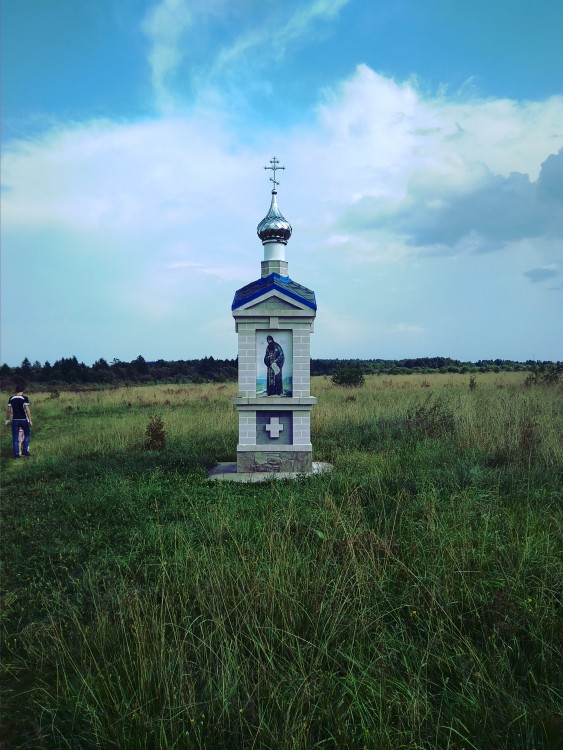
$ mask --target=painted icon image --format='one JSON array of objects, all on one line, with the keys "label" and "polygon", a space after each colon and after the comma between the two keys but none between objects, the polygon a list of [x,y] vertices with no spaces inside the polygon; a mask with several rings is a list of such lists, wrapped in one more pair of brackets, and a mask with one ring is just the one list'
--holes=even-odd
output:
[{"label": "painted icon image", "polygon": [[292,331],[257,331],[257,396],[292,396]]}]

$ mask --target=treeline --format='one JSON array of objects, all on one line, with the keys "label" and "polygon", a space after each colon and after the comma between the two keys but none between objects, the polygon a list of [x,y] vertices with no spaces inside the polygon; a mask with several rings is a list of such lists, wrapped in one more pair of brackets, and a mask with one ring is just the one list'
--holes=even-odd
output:
[{"label": "treeline", "polygon": [[136,384],[167,383],[199,383],[236,381],[237,377],[237,360],[208,357],[201,359],[171,361],[159,360],[151,362],[147,361],[140,355],[129,363],[114,358],[109,364],[103,357],[90,366],[78,361],[75,356],[58,360],[52,364],[47,361],[43,365],[37,361],[33,363],[26,357],[19,367],[12,368],[5,364],[0,367],[0,377],[3,388],[10,387],[14,379],[22,379],[29,384],[44,384],[48,386],[75,385],[114,385],[126,383]]},{"label": "treeline", "polygon": [[493,359],[479,360],[475,362],[457,360],[445,357],[429,357],[425,358],[413,358],[397,360],[381,359],[315,359],[311,361],[311,375],[331,375],[343,367],[358,366],[366,374],[377,374],[394,375],[399,374],[461,373],[479,373],[509,371],[528,371],[537,369],[543,366],[552,365],[561,366],[561,363],[554,363],[546,361],[527,360],[523,362],[503,359]]},{"label": "treeline", "polygon": [[[41,364],[25,358],[19,367],[11,367],[4,363],[0,368],[0,384],[3,389],[10,389],[16,379],[24,380],[28,384],[42,384],[48,387],[71,385],[113,385],[124,384],[233,382],[237,380],[237,359],[216,359],[211,356],[200,359],[169,361],[161,360],[147,361],[140,355],[129,363],[114,358],[109,364],[103,357],[90,366],[78,361],[75,356]],[[523,362],[500,359],[465,362],[443,357],[431,357],[394,360],[378,359],[311,359],[311,372],[312,376],[331,376],[344,367],[357,366],[366,374],[390,375],[416,373],[423,374],[439,372],[444,373],[477,373],[511,371],[539,371],[547,366],[555,367],[559,371],[563,368],[563,364],[530,360]]]}]

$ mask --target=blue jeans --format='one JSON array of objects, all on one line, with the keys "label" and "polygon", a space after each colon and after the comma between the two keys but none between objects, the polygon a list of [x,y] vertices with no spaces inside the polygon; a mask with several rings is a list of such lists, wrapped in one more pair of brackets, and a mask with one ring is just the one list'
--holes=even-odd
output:
[{"label": "blue jeans", "polygon": [[22,428],[24,432],[23,455],[29,455],[29,445],[31,432],[29,423],[27,419],[12,419],[13,454],[15,458],[19,456],[19,429]]}]

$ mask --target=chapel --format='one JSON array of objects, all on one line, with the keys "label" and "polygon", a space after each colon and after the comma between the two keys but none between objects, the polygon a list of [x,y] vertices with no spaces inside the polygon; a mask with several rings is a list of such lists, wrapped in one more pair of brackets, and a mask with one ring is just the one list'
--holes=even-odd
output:
[{"label": "chapel", "polygon": [[238,413],[237,473],[263,472],[306,473],[312,472],[311,410],[316,400],[310,393],[310,340],[317,308],[314,292],[290,278],[286,250],[293,228],[280,211],[277,201],[277,170],[283,170],[275,156],[265,168],[272,171],[272,185],[270,209],[257,226],[257,234],[263,246],[260,277],[236,291],[232,305],[232,312],[238,337],[238,396],[233,400]]}]

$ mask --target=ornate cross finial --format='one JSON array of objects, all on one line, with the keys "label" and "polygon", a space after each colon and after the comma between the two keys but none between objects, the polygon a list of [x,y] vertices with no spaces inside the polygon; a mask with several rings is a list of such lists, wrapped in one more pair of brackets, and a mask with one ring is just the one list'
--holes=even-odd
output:
[{"label": "ornate cross finial", "polygon": [[273,177],[268,178],[273,182],[274,187],[274,191],[276,190],[276,186],[280,183],[275,179],[276,175],[276,170],[284,170],[286,167],[279,166],[279,160],[274,156],[270,161],[271,166],[265,166],[264,169],[269,169],[273,171]]}]

